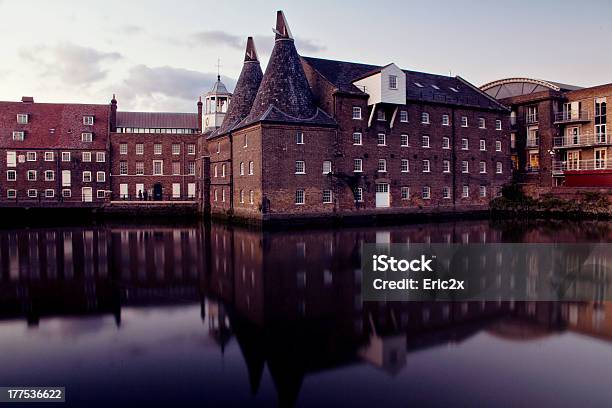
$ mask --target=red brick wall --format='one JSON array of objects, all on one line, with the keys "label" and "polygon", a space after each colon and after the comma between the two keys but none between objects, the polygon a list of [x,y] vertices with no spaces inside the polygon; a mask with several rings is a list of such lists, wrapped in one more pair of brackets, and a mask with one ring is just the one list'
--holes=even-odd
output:
[{"label": "red brick wall", "polygon": [[[225,135],[208,141],[208,151],[210,155],[210,197],[211,213],[218,215],[226,215],[231,207],[231,190],[230,185],[232,168],[230,159],[231,157],[230,147],[231,149],[229,135]],[[225,176],[224,178],[222,169],[225,164]],[[217,200],[215,200],[215,190],[216,192]],[[222,199],[225,195],[225,200]]]}]

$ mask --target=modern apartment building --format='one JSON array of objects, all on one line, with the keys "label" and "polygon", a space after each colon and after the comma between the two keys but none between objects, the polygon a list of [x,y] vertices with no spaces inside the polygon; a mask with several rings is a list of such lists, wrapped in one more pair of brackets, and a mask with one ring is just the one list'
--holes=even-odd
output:
[{"label": "modern apartment building", "polygon": [[611,137],[607,129],[607,98],[612,97],[612,84],[586,88],[527,78],[508,78],[482,85],[481,89],[511,109],[511,139],[512,157],[517,181],[534,184],[543,187],[612,187],[612,163],[610,156]]}]

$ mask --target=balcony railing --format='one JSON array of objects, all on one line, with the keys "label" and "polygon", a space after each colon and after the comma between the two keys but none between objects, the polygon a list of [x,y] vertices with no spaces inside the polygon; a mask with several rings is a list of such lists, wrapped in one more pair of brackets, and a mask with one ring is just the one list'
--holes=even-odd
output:
[{"label": "balcony railing", "polygon": [[527,114],[526,117],[526,123],[529,124],[533,124],[538,123],[538,114],[536,113],[534,114]]},{"label": "balcony railing", "polygon": [[587,122],[590,120],[589,116],[589,112],[584,110],[569,110],[567,111],[555,112],[555,123],[566,123],[583,122]]},{"label": "balcony railing", "polygon": [[564,173],[573,171],[592,170],[604,170],[608,169],[612,170],[612,159],[590,159],[588,160],[580,160],[558,161],[553,161],[552,170],[553,173]]},{"label": "balcony railing", "polygon": [[539,172],[540,170],[540,166],[538,165],[529,165],[529,163],[526,167],[526,171],[529,172]]},{"label": "balcony railing", "polygon": [[607,132],[603,133],[591,133],[575,135],[571,135],[559,137],[554,138],[553,143],[553,147],[558,148],[573,147],[590,146],[607,145],[612,144],[612,132]]},{"label": "balcony railing", "polygon": [[538,147],[539,145],[539,138],[527,138],[526,142],[526,146],[529,147]]}]

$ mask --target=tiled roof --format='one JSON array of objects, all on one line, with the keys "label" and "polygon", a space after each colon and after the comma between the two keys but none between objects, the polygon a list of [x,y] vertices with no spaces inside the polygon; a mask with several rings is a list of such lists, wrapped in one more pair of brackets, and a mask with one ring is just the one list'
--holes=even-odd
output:
[{"label": "tiled roof", "polygon": [[158,112],[123,112],[119,111],[117,114],[117,127],[149,128],[194,129],[198,128],[198,113],[180,113]]},{"label": "tiled roof", "polygon": [[305,124],[334,125],[335,121],[325,113],[319,110],[316,106],[298,54],[292,37],[283,14],[279,11],[277,16],[276,39],[266,70],[249,115],[239,126],[243,126],[260,121],[289,122],[299,122]]},{"label": "tiled roof", "polygon": [[[413,71],[403,70],[406,75],[407,100],[440,103],[463,106],[507,111],[505,107],[477,88],[460,77],[452,77]],[[303,63],[310,65],[333,85],[339,92],[364,95],[364,92],[352,83],[357,80],[380,71],[382,67],[380,66],[308,57],[302,57]]]},{"label": "tiled roof", "polygon": [[247,39],[247,47],[245,53],[245,58],[243,67],[239,77],[226,115],[221,126],[209,137],[213,137],[224,134],[230,131],[249,114],[261,82],[263,75],[252,36]]},{"label": "tiled roof", "polygon": [[[44,103],[0,102],[0,146],[6,148],[55,148],[78,149],[105,149],[108,140],[110,105],[84,104]],[[12,131],[25,131],[25,137],[23,141],[13,141]],[[93,142],[81,142],[81,135],[84,131],[93,133]],[[28,114],[28,124],[17,124],[17,114]],[[83,116],[94,116],[94,125],[90,126],[83,123]]]}]

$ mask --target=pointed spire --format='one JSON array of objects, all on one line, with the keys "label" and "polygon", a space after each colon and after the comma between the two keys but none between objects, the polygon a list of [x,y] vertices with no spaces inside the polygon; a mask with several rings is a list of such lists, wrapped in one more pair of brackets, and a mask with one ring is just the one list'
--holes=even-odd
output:
[{"label": "pointed spire", "polygon": [[276,34],[275,39],[277,40],[282,39],[286,39],[293,40],[293,38],[283,11],[281,10],[277,10],[276,28],[272,30]]},{"label": "pointed spire", "polygon": [[253,37],[249,36],[247,39],[247,44],[245,54],[244,62],[259,62],[258,56]]}]

